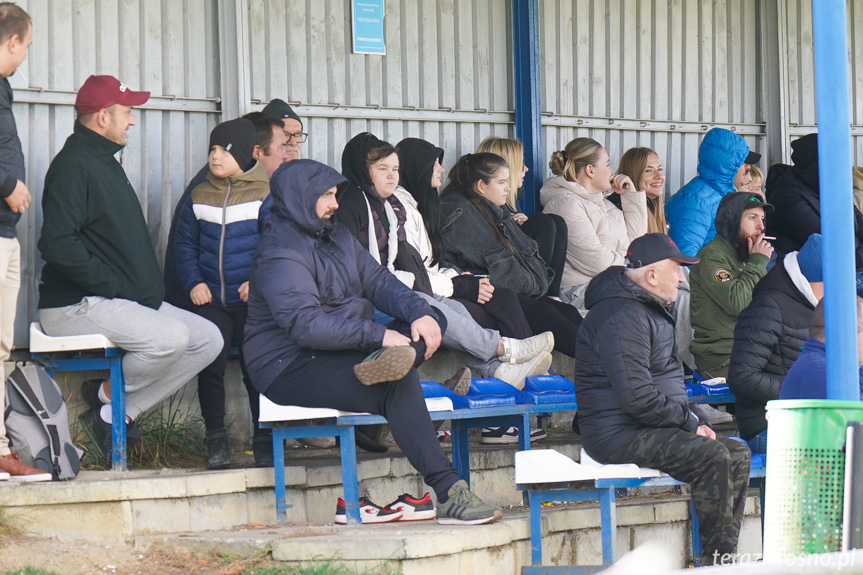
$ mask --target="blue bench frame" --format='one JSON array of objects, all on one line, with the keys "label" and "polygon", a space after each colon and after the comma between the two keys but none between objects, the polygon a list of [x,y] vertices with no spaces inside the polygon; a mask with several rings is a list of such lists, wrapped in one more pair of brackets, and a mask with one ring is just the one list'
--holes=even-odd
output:
[{"label": "blue bench frame", "polygon": [[[259,426],[273,429],[273,439],[276,509],[278,522],[283,523],[287,521],[287,508],[284,457],[284,441],[295,438],[336,436],[340,438],[342,477],[347,524],[360,524],[358,472],[354,428],[358,425],[386,424],[386,419],[380,415],[356,414],[316,420],[314,425],[279,427],[277,422],[262,422]],[[448,420],[452,421],[453,463],[460,478],[470,483],[470,459],[469,428],[491,426],[513,426],[519,429],[519,450],[530,450],[530,415],[577,410],[577,402],[572,402],[509,405],[429,412],[433,421]]]},{"label": "blue bench frame", "polygon": [[[617,537],[616,497],[618,489],[641,487],[666,487],[686,484],[668,476],[646,478],[597,479],[592,481],[540,484],[518,484],[517,489],[528,492],[530,514],[531,565],[523,568],[523,575],[545,575],[554,573],[585,574],[598,572],[611,566],[617,556]],[[567,566],[543,566],[541,510],[543,502],[549,501],[598,501],[600,506],[602,553],[602,565]],[[766,470],[764,466],[752,466],[750,472],[750,487],[758,487],[761,509],[762,538],[764,530],[764,506]],[[703,551],[698,533],[698,522],[693,503],[690,501],[693,556],[698,566]]]}]

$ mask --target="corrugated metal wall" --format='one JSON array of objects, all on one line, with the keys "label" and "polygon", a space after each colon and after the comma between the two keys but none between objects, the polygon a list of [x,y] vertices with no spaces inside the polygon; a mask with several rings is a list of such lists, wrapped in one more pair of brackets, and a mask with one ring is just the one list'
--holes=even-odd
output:
[{"label": "corrugated metal wall", "polygon": [[22,283],[16,325],[16,346],[27,345],[27,326],[35,316],[41,262],[35,249],[42,220],[41,193],[49,163],[73,129],[75,92],[90,74],[112,74],[136,90],[151,90],[153,97],[136,115],[137,125],[129,130],[128,144],[120,158],[141,202],[156,250],[162,255],[174,204],[186,184],[206,160],[207,135],[218,119],[219,67],[216,1],[210,0],[19,0],[34,22],[34,40],[27,59],[10,81],[15,89],[14,111],[27,162],[27,184],[35,200],[17,227],[22,247]]},{"label": "corrugated metal wall", "polygon": [[359,132],[368,131],[394,144],[406,137],[423,137],[443,147],[448,166],[460,155],[472,151],[488,134],[509,135],[514,120],[512,78],[511,3],[507,0],[386,0],[385,28],[387,56],[352,55],[349,0],[322,0],[306,1],[262,0],[249,2],[248,35],[252,60],[250,79],[252,101],[258,105],[277,97],[289,101],[304,120],[310,134],[303,155],[340,169],[342,151],[346,142]]},{"label": "corrugated metal wall", "polygon": [[752,149],[764,152],[761,93],[762,61],[759,38],[761,2],[749,0],[560,0],[541,2],[542,84],[545,157],[576,137],[593,137],[609,150],[613,166],[627,148],[644,145],[656,149],[663,161],[668,179],[666,194],[672,194],[696,174],[698,143],[705,132],[714,125],[729,128],[744,136]]}]

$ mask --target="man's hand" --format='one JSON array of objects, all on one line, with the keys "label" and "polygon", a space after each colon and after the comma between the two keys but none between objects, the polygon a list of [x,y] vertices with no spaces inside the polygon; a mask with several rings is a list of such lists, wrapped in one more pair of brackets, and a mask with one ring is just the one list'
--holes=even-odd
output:
[{"label": "man's hand", "polygon": [[773,255],[774,249],[770,243],[764,239],[764,234],[760,234],[754,239],[751,237],[748,238],[749,250],[749,254],[761,253],[769,258]]},{"label": "man's hand", "polygon": [[478,303],[481,304],[487,303],[493,296],[494,288],[491,284],[488,278],[482,278],[479,282]]},{"label": "man's hand", "polygon": [[195,286],[190,293],[190,297],[193,304],[200,306],[212,302],[212,294],[207,284],[202,282]]},{"label": "man's hand", "polygon": [[425,315],[411,323],[411,333],[413,342],[418,342],[422,337],[426,346],[426,353],[424,357],[427,360],[431,358],[435,351],[439,348],[442,337],[440,326],[435,319],[430,316]]},{"label": "man's hand", "polygon": [[716,435],[714,431],[708,425],[702,425],[697,428],[696,435],[706,437],[710,439],[716,439]]},{"label": "man's hand", "polygon": [[248,303],[249,295],[249,281],[246,281],[239,286],[238,290],[237,290],[242,301]]},{"label": "man's hand", "polygon": [[394,330],[386,329],[381,346],[384,347],[388,347],[409,346],[411,342],[410,338]]},{"label": "man's hand", "polygon": [[31,200],[31,195],[24,182],[19,179],[13,191],[5,200],[13,212],[23,214],[25,210],[29,207]]}]

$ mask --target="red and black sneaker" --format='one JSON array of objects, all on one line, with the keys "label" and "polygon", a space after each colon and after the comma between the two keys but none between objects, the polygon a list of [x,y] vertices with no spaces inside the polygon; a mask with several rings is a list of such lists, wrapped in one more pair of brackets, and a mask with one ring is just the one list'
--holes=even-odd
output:
[{"label": "red and black sneaker", "polygon": [[[359,501],[361,522],[363,524],[377,524],[398,521],[403,515],[403,511],[391,509],[387,506],[382,508],[373,503],[365,497],[361,497]],[[346,525],[346,506],[343,499],[339,498],[337,504],[337,509],[334,521],[338,525]]]},{"label": "red and black sneaker", "polygon": [[417,499],[408,494],[403,494],[396,500],[385,507],[387,508],[404,512],[399,521],[422,521],[436,519],[436,512],[429,493],[426,493],[421,499]]}]

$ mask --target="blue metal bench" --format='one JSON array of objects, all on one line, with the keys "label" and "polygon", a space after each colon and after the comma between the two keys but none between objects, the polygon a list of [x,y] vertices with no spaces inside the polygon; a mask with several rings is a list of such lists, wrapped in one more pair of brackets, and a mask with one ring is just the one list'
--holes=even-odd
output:
[{"label": "blue metal bench", "polygon": [[[581,574],[594,573],[608,568],[617,559],[617,536],[616,498],[618,489],[642,487],[667,487],[685,484],[667,475],[655,477],[602,478],[577,481],[561,481],[546,483],[517,483],[517,489],[528,492],[530,512],[531,565],[523,568],[524,575],[535,575],[555,573]],[[600,505],[602,553],[602,565],[570,566],[543,566],[541,513],[542,503],[551,501],[598,501]],[[763,516],[766,472],[764,454],[754,454],[752,458],[750,474],[750,487],[758,487],[762,513],[762,536],[764,525]],[[698,523],[693,504],[690,502],[693,556],[698,565],[702,552],[701,542],[698,533]]]},{"label": "blue metal bench", "polygon": [[127,471],[126,445],[126,425],[125,418],[126,406],[125,383],[122,372],[122,357],[125,352],[104,336],[96,334],[75,336],[52,337],[45,334],[38,322],[32,322],[30,328],[30,350],[32,359],[42,365],[51,376],[57,371],[85,371],[108,370],[110,375],[112,415],[112,448],[111,459],[113,471]]}]

